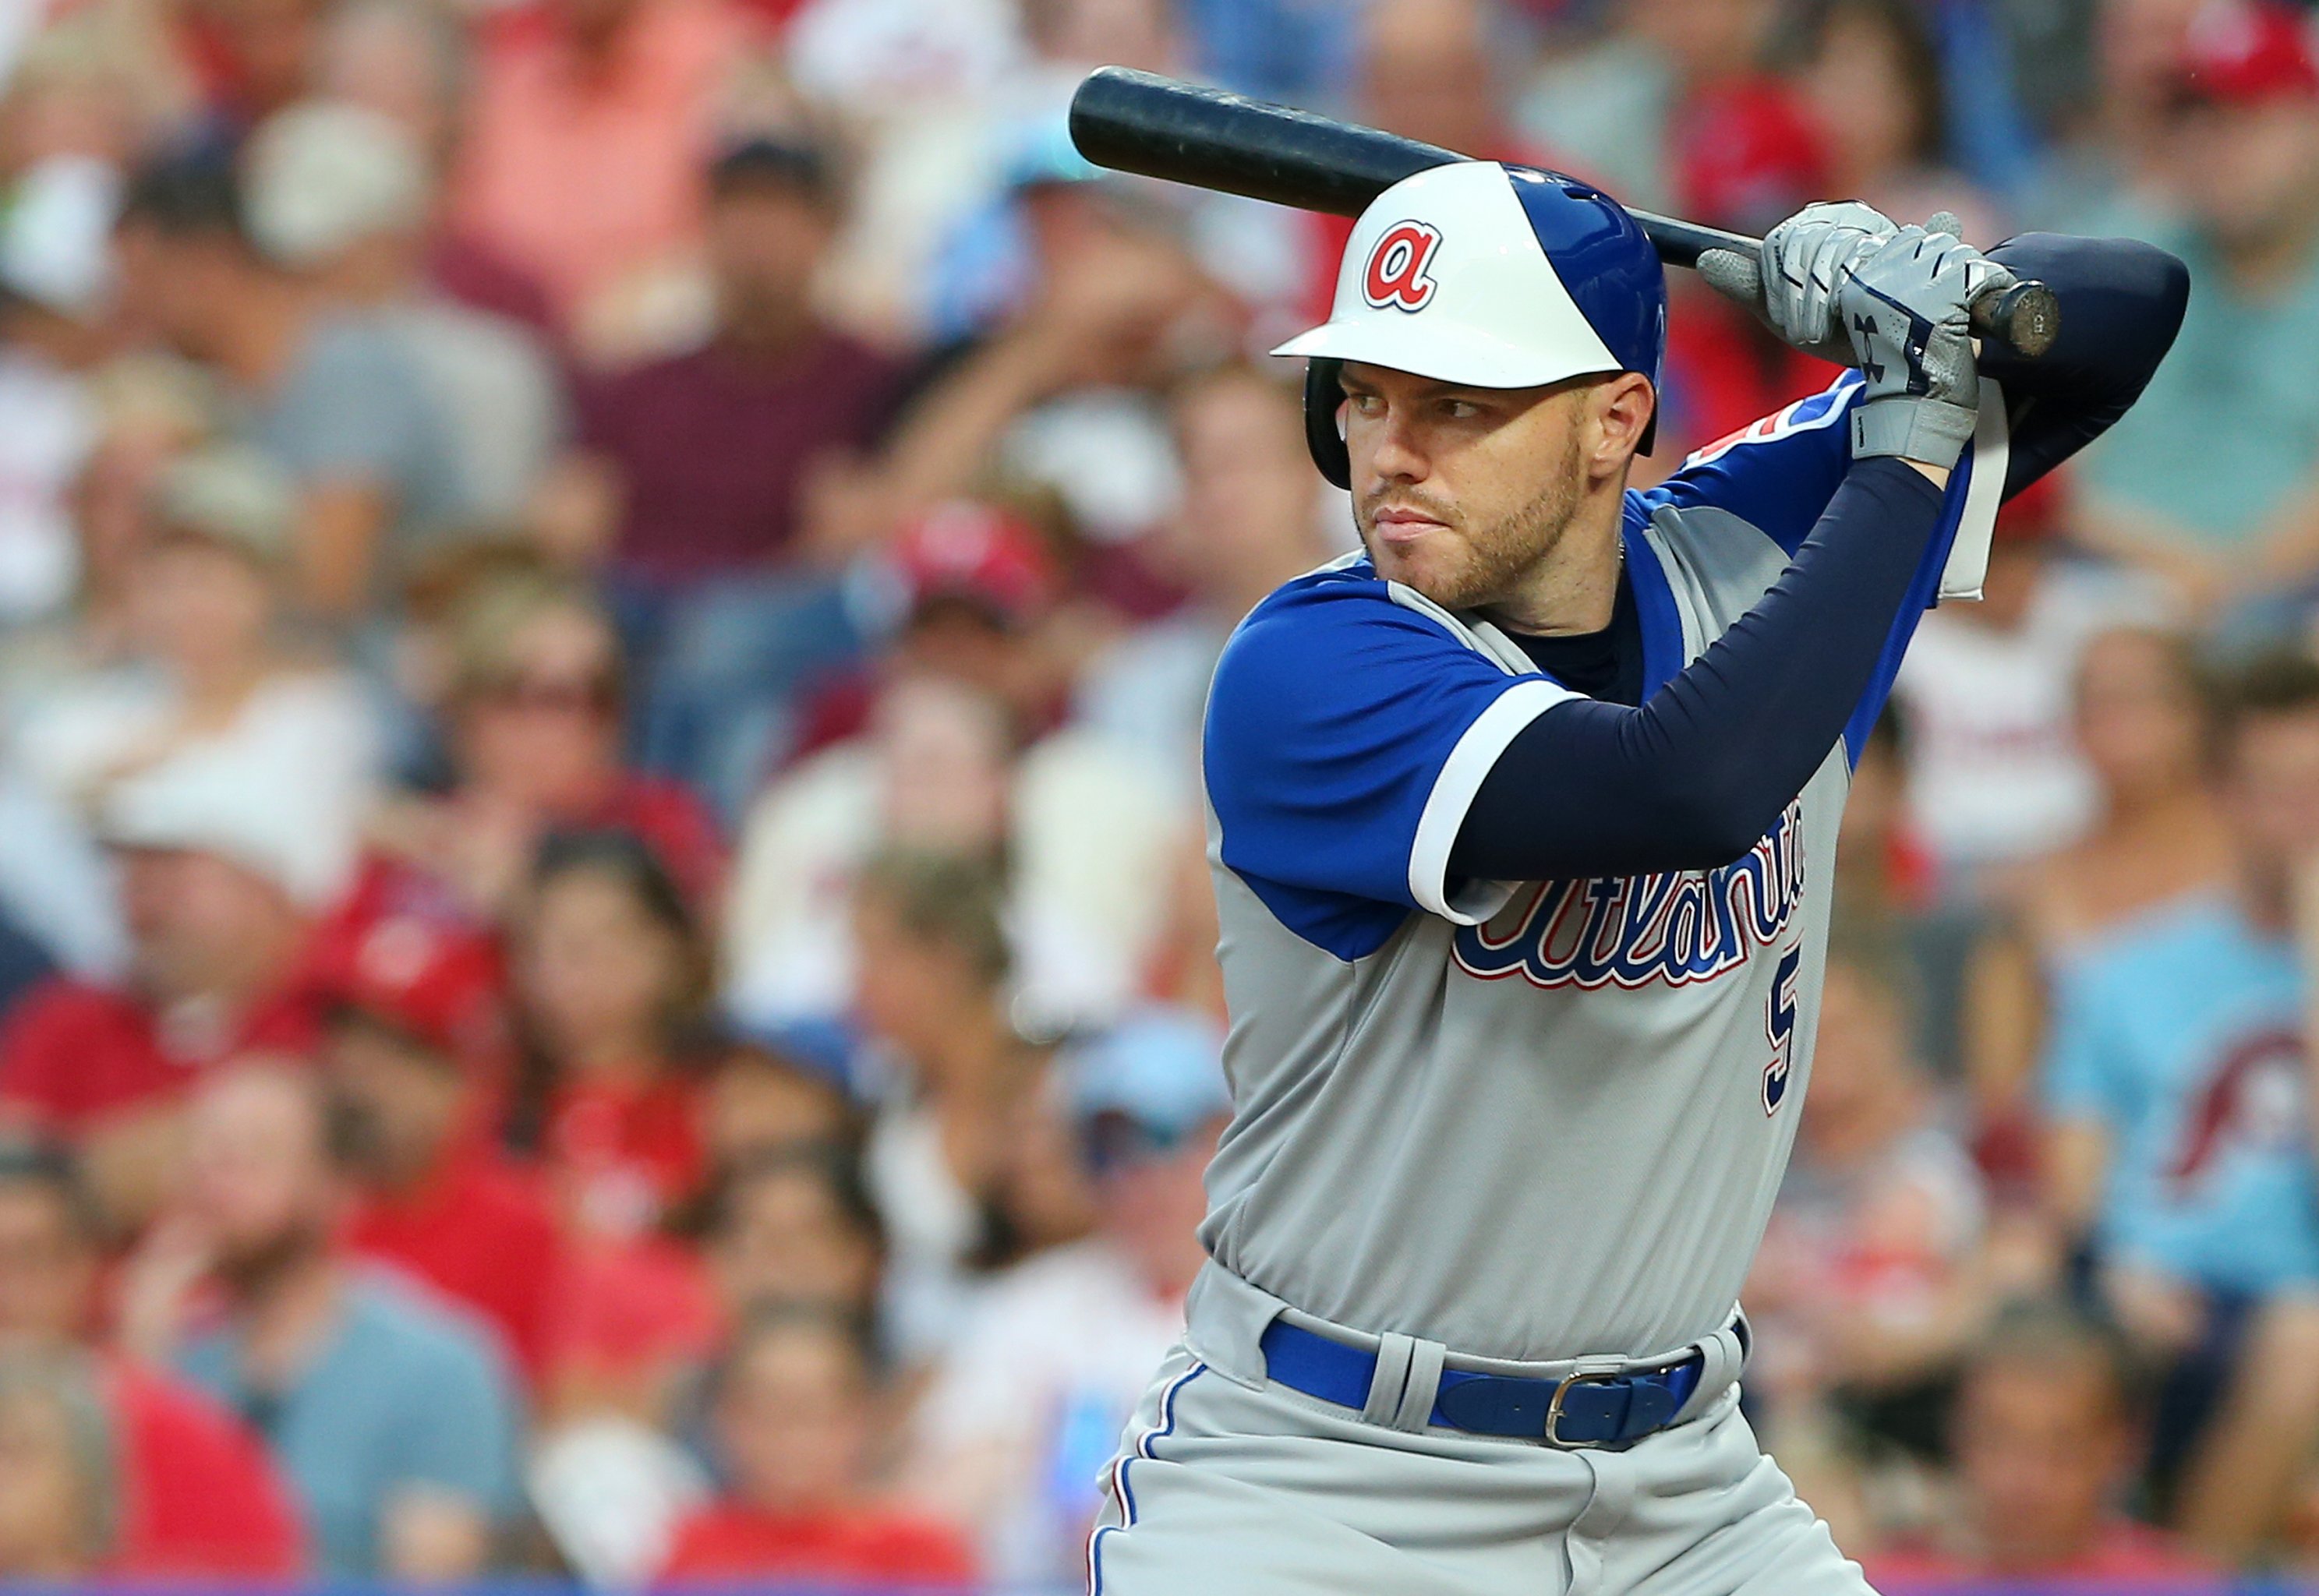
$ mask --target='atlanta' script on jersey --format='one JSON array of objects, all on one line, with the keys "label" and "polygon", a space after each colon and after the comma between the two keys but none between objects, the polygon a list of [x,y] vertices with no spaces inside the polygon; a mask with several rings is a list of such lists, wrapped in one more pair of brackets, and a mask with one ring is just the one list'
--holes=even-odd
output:
[{"label": "'atlanta' script on jersey", "polygon": [[1668,872],[1628,878],[1544,882],[1526,889],[1488,923],[1460,929],[1454,941],[1456,960],[1470,974],[1488,980],[1520,974],[1538,987],[1636,987],[1660,981],[1676,985],[1711,979],[1740,964],[1754,949],[1775,941],[1796,912],[1803,888],[1805,861],[1800,801],[1793,801],[1746,856],[1712,871]]}]

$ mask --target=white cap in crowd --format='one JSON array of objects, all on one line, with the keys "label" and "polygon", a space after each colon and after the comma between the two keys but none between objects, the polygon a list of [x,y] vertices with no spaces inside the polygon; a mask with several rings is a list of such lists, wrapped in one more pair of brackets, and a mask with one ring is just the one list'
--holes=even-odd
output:
[{"label": "white cap in crowd", "polygon": [[321,266],[365,239],[412,230],[423,221],[430,201],[430,182],[423,153],[409,131],[382,113],[353,104],[311,100],[280,111],[262,123],[250,137],[245,158],[247,217],[252,239],[261,251],[279,265],[295,269]]},{"label": "white cap in crowd", "polygon": [[115,847],[200,852],[224,859],[275,885],[306,909],[319,909],[335,899],[352,878],[356,843],[348,827],[293,767],[231,748],[213,748],[173,757],[114,784],[101,805],[97,828],[101,840]]},{"label": "white cap in crowd", "polygon": [[111,289],[110,236],[116,216],[122,185],[119,172],[108,162],[87,156],[59,156],[41,160],[20,175],[0,225],[0,287],[53,312],[82,320],[94,320],[102,311]]},{"label": "white cap in crowd", "polygon": [[160,473],[154,489],[153,509],[165,528],[179,534],[190,534],[224,546],[263,566],[276,566],[288,557],[295,515],[294,488],[286,474],[266,455],[245,446],[215,443],[179,454]]}]

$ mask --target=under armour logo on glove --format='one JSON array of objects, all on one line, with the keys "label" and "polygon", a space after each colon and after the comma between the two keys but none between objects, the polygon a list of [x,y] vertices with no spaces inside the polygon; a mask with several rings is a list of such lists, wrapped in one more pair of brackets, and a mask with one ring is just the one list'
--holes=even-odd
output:
[{"label": "under armour logo on glove", "polygon": [[1845,338],[1864,380],[1863,396],[1852,413],[1854,457],[1897,456],[1944,470],[1956,464],[1978,422],[1979,384],[1970,324],[1972,293],[2004,288],[2014,280],[2004,268],[1959,241],[1952,217],[1941,216],[1929,228],[1904,227],[1865,251],[1850,251],[1836,293]]},{"label": "under armour logo on glove", "polygon": [[[1908,319],[1908,333],[1900,347],[1908,370],[1905,391],[1908,395],[1920,396],[1930,393],[1932,386],[1924,364],[1936,327],[1932,321],[1867,283],[1859,283],[1860,289]],[[1873,338],[1878,332],[1874,320],[1855,312],[1854,328],[1864,338]],[[1881,381],[1884,373],[1881,365],[1864,362],[1861,369],[1871,383]]]},{"label": "under armour logo on glove", "polygon": [[[1863,340],[1872,340],[1878,336],[1878,328],[1874,320],[1865,315],[1856,314],[1854,319],[1854,330]],[[1885,372],[1884,366],[1872,358],[1863,357],[1859,365],[1863,375],[1869,382],[1881,382]]]}]

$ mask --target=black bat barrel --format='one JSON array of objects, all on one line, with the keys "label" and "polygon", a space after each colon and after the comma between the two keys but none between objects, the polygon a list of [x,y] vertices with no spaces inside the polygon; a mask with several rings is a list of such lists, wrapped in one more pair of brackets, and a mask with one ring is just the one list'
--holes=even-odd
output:
[{"label": "black bat barrel", "polygon": [[[1131,68],[1105,66],[1088,75],[1075,95],[1069,117],[1071,138],[1082,155],[1101,167],[1307,210],[1354,217],[1387,187],[1418,172],[1471,158],[1397,135]],[[2044,353],[2058,334],[2058,309],[2053,294],[2042,284],[2026,283],[1973,302],[1974,330],[2030,356]],[[1664,261],[1692,267],[1705,250],[1723,248],[1754,261],[1760,241],[1736,233],[1629,208]]]},{"label": "black bat barrel", "polygon": [[1420,171],[1468,158],[1422,142],[1141,71],[1106,66],[1090,74],[1073,96],[1069,123],[1072,140],[1084,157],[1098,166],[1318,212],[1356,217],[1383,190]]}]

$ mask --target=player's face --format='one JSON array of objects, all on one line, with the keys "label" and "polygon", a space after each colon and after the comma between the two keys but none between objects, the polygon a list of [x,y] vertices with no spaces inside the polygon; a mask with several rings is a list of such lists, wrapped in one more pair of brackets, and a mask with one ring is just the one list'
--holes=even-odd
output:
[{"label": "player's face", "polygon": [[1580,502],[1591,379],[1523,390],[1464,388],[1376,366],[1348,365],[1344,373],[1346,429],[1357,527],[1378,572],[1451,609],[1482,609],[1514,594],[1557,549]]}]

